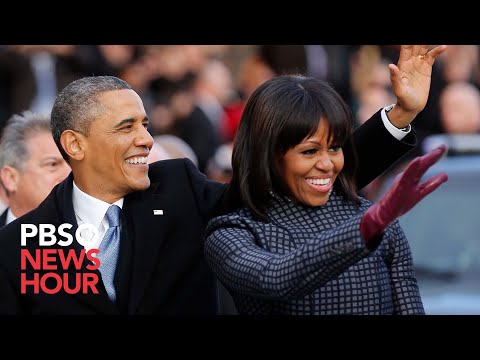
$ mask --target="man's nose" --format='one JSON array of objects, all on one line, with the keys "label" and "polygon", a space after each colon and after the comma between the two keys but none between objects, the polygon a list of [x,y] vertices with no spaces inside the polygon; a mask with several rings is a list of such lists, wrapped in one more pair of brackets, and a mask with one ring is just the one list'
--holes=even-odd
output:
[{"label": "man's nose", "polygon": [[134,141],[135,146],[144,146],[149,148],[147,149],[151,149],[153,145],[153,138],[146,128],[142,125],[139,131],[139,132]]}]

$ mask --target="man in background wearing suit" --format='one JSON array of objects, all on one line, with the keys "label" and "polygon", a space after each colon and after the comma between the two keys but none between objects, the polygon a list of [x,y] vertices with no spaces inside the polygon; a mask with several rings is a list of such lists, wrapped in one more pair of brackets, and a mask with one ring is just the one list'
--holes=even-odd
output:
[{"label": "man in background wearing suit", "polygon": [[[216,279],[204,259],[202,241],[207,220],[223,211],[222,198],[226,185],[210,181],[187,159],[166,160],[147,165],[147,157],[154,141],[147,130],[148,119],[141,99],[128,83],[115,77],[100,76],[79,79],[68,85],[57,97],[51,115],[52,129],[55,141],[65,159],[69,162],[72,172],[67,179],[53,189],[47,198],[39,207],[0,230],[0,313],[20,314],[141,314],[186,315],[218,315],[218,305]],[[80,270],[72,266],[54,271],[64,275],[70,289],[75,287],[75,276],[78,272],[98,275],[97,294],[93,291],[70,294],[61,289],[54,294],[37,292],[30,286],[22,293],[20,277],[22,271],[29,280],[34,272],[31,264],[20,264],[20,251],[26,249],[31,253],[41,248],[38,236],[28,239],[25,246],[21,246],[21,224],[51,224],[57,228],[65,222],[74,226],[66,232],[73,236],[78,226],[89,223],[97,227],[100,240],[112,227],[120,229],[119,249],[108,258],[116,262],[112,285],[112,275],[105,275],[84,257]],[[418,54],[408,46],[399,65],[400,70],[392,77],[400,91],[401,99],[388,116],[382,108],[355,133],[354,139],[362,164],[359,175],[359,187],[364,186],[415,146],[414,132],[404,132],[401,142],[384,125],[386,120],[398,125],[397,120],[406,121],[408,125],[425,105],[431,78],[409,66],[409,59]],[[80,245],[75,239],[67,248],[78,255],[89,248],[102,248],[103,239],[98,243]],[[112,205],[121,209],[119,222],[115,223],[108,214]],[[408,76],[415,81],[401,82],[402,76]],[[45,282],[47,289],[56,285]],[[41,276],[47,271],[37,269]],[[51,248],[62,248],[58,243]]]},{"label": "man in background wearing suit", "polygon": [[53,139],[50,127],[50,116],[27,111],[19,115],[15,114],[8,120],[7,125],[4,129],[0,142],[0,184],[7,197],[9,206],[0,217],[0,228],[37,207],[49,194],[53,187],[65,179],[70,171],[69,166],[62,157]]}]

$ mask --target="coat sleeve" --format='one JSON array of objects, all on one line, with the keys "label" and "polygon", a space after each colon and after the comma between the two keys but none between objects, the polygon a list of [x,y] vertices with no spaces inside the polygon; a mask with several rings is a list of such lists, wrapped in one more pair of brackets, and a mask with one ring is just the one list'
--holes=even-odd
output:
[{"label": "coat sleeve", "polygon": [[190,182],[197,206],[202,216],[205,220],[205,224],[214,216],[218,215],[224,212],[224,205],[223,201],[224,195],[227,185],[212,181],[207,179],[205,175],[198,170],[198,169],[189,159],[185,158],[184,161],[185,169]]},{"label": "coat sleeve", "polygon": [[[361,189],[388,169],[417,145],[417,140],[415,132],[413,128],[407,136],[400,141],[390,134],[385,127],[381,118],[381,109],[366,122],[355,130],[353,136],[353,142],[358,158],[357,185],[358,189]],[[348,152],[352,149],[346,149]]]},{"label": "coat sleeve", "polygon": [[252,296],[276,300],[286,300],[300,298],[311,293],[343,272],[349,267],[370,254],[370,250],[366,248],[359,232],[360,215],[354,217],[333,229],[323,232],[309,241],[293,250],[282,253],[275,253],[257,245],[260,237],[272,237],[272,244],[276,238],[283,235],[274,231],[265,231],[261,223],[252,221],[245,217],[234,214],[214,218],[208,225],[205,246],[205,255],[207,261],[223,284],[230,290]]}]

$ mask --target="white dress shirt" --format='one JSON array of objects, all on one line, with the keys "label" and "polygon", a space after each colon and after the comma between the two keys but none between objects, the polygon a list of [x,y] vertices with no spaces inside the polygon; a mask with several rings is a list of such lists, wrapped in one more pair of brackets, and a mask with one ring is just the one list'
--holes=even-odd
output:
[{"label": "white dress shirt", "polygon": [[13,213],[10,207],[7,211],[6,223],[4,224],[6,225],[13,221],[17,219],[17,218]]},{"label": "white dress shirt", "polygon": [[[77,222],[79,226],[82,224],[93,224],[98,229],[99,237],[97,241],[93,242],[87,242],[84,247],[86,251],[90,250],[92,248],[99,248],[104,235],[109,226],[108,222],[105,216],[107,210],[111,204],[95,198],[87,194],[78,188],[73,181],[73,194],[72,198],[73,202],[73,206]],[[114,204],[122,208],[123,206],[124,198],[117,200]],[[88,237],[88,231],[81,235]]]},{"label": "white dress shirt", "polygon": [[390,111],[395,105],[393,104],[386,107],[381,110],[381,116],[383,123],[386,128],[396,139],[400,141],[401,140],[411,131],[411,125],[409,124],[406,128],[402,129],[400,129],[394,126],[390,121],[387,116],[386,112]]}]

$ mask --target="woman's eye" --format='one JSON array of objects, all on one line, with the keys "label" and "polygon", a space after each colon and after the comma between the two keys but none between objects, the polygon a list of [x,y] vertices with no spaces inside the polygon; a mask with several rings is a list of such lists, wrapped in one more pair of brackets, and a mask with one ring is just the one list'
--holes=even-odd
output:
[{"label": "woman's eye", "polygon": [[340,146],[331,146],[329,149],[330,152],[336,152],[340,151],[342,147]]},{"label": "woman's eye", "polygon": [[302,151],[302,154],[308,155],[312,155],[316,153],[317,151],[317,149],[310,149]]}]

